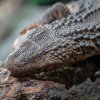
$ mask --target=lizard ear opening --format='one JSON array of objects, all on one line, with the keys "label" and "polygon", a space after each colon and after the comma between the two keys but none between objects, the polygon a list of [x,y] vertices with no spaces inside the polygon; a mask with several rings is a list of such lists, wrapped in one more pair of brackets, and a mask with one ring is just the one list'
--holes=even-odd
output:
[{"label": "lizard ear opening", "polygon": [[2,69],[4,68],[0,69],[1,70],[0,73],[0,82],[1,84],[7,82],[11,74],[11,72],[7,69]]}]

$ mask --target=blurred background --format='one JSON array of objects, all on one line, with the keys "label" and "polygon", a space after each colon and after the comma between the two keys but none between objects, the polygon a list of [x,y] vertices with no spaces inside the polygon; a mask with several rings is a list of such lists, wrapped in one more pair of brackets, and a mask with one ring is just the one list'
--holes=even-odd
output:
[{"label": "blurred background", "polygon": [[0,61],[3,61],[12,50],[13,50],[12,45],[15,39],[18,37],[21,30],[32,23],[33,22],[37,20],[42,16],[46,9],[54,3],[59,1],[61,0],[0,0]]}]

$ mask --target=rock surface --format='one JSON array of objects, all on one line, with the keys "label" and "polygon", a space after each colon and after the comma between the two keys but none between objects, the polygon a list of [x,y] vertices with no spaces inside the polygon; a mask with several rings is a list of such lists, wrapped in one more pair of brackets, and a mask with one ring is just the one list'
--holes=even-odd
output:
[{"label": "rock surface", "polygon": [[5,93],[3,95],[1,100],[100,100],[100,78],[97,78],[94,83],[89,79],[88,79],[79,85],[74,86],[68,90],[65,87],[65,85],[57,83],[55,83],[50,81],[46,81],[30,80],[26,80],[28,81],[23,80],[19,81],[12,78],[9,82],[9,83],[5,85],[4,91]]}]

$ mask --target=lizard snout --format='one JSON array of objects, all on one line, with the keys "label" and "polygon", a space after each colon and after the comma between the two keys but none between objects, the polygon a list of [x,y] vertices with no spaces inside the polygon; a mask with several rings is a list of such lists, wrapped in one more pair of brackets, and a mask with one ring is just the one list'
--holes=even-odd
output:
[{"label": "lizard snout", "polygon": [[4,64],[4,68],[10,71],[12,76],[15,75],[15,74],[17,70],[16,69],[16,65],[13,63],[15,62],[13,57],[10,55],[5,59]]}]

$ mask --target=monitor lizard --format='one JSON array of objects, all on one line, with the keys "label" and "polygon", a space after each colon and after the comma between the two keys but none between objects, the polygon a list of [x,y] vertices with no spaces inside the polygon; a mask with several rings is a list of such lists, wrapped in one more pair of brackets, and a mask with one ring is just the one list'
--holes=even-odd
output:
[{"label": "monitor lizard", "polygon": [[17,77],[26,76],[24,77],[29,76],[33,74],[38,74],[38,75],[43,72],[46,72],[54,70],[59,69],[59,68],[63,70],[65,67],[63,66],[68,66],[80,61],[84,60],[95,55],[99,55],[100,53],[100,1],[98,0],[84,0],[84,1],[81,8],[78,12],[74,14],[70,14],[59,20],[56,20],[48,24],[45,24],[40,27],[36,27],[38,28],[32,30],[22,38],[17,46],[14,51],[10,54],[8,56],[4,62],[4,70],[5,68],[7,72],[8,70],[12,76]]}]

